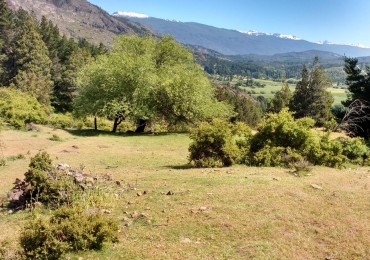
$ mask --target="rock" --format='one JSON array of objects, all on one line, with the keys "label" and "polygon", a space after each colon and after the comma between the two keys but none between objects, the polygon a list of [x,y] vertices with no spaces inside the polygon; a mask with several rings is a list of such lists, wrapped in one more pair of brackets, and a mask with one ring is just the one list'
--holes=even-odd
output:
[{"label": "rock", "polygon": [[77,145],[73,145],[72,148],[76,149],[80,149],[79,148]]},{"label": "rock", "polygon": [[316,184],[311,184],[311,187],[315,189],[322,190],[324,189],[320,186]]},{"label": "rock", "polygon": [[137,218],[139,215],[137,211],[135,211],[131,213],[131,218]]},{"label": "rock", "polygon": [[182,238],[180,242],[183,243],[192,243],[192,241],[188,238],[183,238],[183,240]]},{"label": "rock", "polygon": [[207,206],[203,206],[198,209],[203,212],[208,210],[210,208]]},{"label": "rock", "polygon": [[274,177],[273,180],[278,181],[280,181],[280,178]]},{"label": "rock", "polygon": [[141,197],[143,194],[140,192],[139,191],[136,195],[139,197]]},{"label": "rock", "polygon": [[169,196],[171,196],[175,194],[171,191],[169,191],[165,194]]}]

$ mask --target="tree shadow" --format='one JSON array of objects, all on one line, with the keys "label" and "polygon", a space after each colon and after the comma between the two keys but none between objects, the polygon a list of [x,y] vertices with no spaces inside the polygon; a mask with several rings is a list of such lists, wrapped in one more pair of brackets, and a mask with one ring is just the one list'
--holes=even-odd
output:
[{"label": "tree shadow", "polygon": [[195,168],[193,166],[189,164],[184,164],[186,165],[172,165],[164,166],[164,168],[172,169],[177,170],[184,170],[191,169]]},{"label": "tree shadow", "polygon": [[105,136],[120,136],[124,137],[137,136],[165,136],[173,134],[178,134],[173,132],[159,133],[153,133],[147,132],[143,133],[127,132],[120,132],[114,133],[110,131],[99,130],[89,129],[78,130],[76,129],[66,129],[66,131],[72,135],[80,137],[84,137]]}]

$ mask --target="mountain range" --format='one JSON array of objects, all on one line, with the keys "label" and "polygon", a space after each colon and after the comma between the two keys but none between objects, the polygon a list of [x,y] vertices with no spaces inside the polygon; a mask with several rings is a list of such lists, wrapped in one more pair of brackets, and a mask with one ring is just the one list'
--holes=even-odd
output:
[{"label": "mountain range", "polygon": [[370,56],[370,48],[365,48],[356,46],[326,43],[315,43],[307,41],[291,35],[261,33],[252,31],[244,32],[233,30],[220,28],[193,22],[182,22],[143,16],[136,16],[132,14],[128,14],[121,12],[116,12],[113,15],[122,19],[128,19],[131,21],[146,25],[160,34],[166,34],[173,35],[177,41],[186,44],[200,46],[214,50],[225,55],[244,55],[248,54],[267,55],[274,55],[279,53],[296,52],[303,52],[313,50],[324,51],[353,57],[366,56]]},{"label": "mountain range", "polygon": [[239,55],[238,59],[242,57],[249,59],[268,59],[273,55],[291,53],[283,55],[284,59],[294,55],[295,59],[299,56],[309,57],[312,50],[324,52],[330,52],[329,56],[337,55],[341,57],[345,55],[353,57],[370,56],[370,48],[363,48],[356,46],[322,43],[313,43],[294,36],[283,34],[272,34],[249,31],[245,32],[220,28],[193,22],[183,22],[161,19],[138,14],[117,12],[112,15],[85,0],[6,0],[11,8],[16,9],[20,7],[35,14],[40,19],[43,15],[57,25],[62,33],[77,39],[85,38],[89,41],[97,44],[101,42],[108,46],[112,46],[114,36],[121,34],[132,34],[141,35],[148,34],[157,36],[165,34],[173,35],[177,41],[189,45],[214,51],[222,55]]}]

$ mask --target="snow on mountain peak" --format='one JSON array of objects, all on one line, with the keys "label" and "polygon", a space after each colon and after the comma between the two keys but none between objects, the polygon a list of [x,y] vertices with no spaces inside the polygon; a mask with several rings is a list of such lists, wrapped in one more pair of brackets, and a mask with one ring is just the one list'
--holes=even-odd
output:
[{"label": "snow on mountain peak", "polygon": [[275,34],[270,33],[266,33],[260,32],[254,30],[251,30],[247,31],[238,31],[241,33],[249,35],[258,36],[264,36],[269,35],[267,36],[272,36],[285,39],[296,40],[301,40],[301,38],[296,37],[296,36],[284,34],[274,33]]},{"label": "snow on mountain peak", "polygon": [[149,16],[145,14],[132,12],[120,11],[116,12],[115,12],[111,15],[116,16],[130,17],[137,18],[149,18]]}]

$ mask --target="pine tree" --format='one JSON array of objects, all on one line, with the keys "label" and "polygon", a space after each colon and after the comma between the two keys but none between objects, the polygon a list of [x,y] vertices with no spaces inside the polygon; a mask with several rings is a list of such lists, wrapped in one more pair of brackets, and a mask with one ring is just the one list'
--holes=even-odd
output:
[{"label": "pine tree", "polygon": [[12,52],[8,60],[8,67],[10,71],[11,79],[11,83],[17,88],[28,93],[37,98],[39,102],[46,105],[50,104],[50,96],[52,83],[50,70],[51,66],[48,50],[39,33],[34,18],[25,11],[21,9],[16,12],[17,19],[16,24],[17,30],[11,44]]},{"label": "pine tree", "polygon": [[298,82],[296,88],[289,106],[290,110],[295,111],[295,118],[310,117],[316,120],[316,125],[320,126],[324,125],[326,121],[330,120],[332,118],[331,107],[334,101],[333,97],[331,95],[326,89],[331,86],[330,81],[324,71],[319,65],[319,61],[317,56],[314,61],[313,66],[310,73],[305,65],[302,70],[302,78],[300,82]]},{"label": "pine tree", "polygon": [[348,89],[349,93],[346,101],[342,102],[346,108],[346,112],[339,127],[344,130],[348,133],[352,135],[364,137],[366,139],[370,139],[370,67],[367,65],[364,72],[358,65],[358,60],[355,58],[350,58],[346,57],[344,70],[347,74],[346,83],[348,85]]},{"label": "pine tree", "polygon": [[8,76],[5,63],[9,52],[9,43],[11,39],[12,33],[12,17],[13,13],[12,12],[9,8],[7,4],[6,0],[0,0],[0,86],[3,85],[7,85],[8,83]]},{"label": "pine tree", "polygon": [[73,99],[76,93],[77,87],[77,82],[78,72],[82,69],[84,65],[88,64],[92,59],[90,53],[85,49],[78,49],[72,53],[64,66],[60,78],[55,82],[54,86],[52,104],[55,108],[57,112],[71,112]]}]

